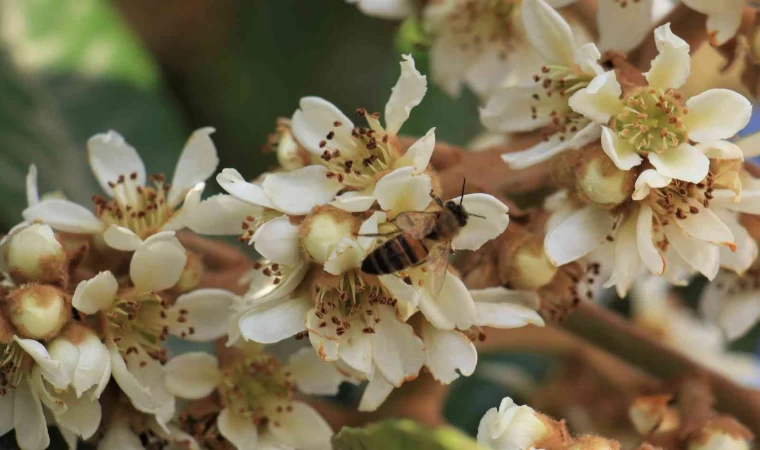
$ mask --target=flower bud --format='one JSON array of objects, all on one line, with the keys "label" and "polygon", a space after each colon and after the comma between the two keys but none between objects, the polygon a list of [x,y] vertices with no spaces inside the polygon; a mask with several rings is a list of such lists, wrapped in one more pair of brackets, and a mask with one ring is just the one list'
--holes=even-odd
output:
[{"label": "flower bud", "polygon": [[679,414],[669,404],[672,398],[670,395],[655,395],[640,397],[635,400],[629,409],[629,417],[634,427],[639,434],[643,436],[648,435],[656,431],[661,432],[669,431],[675,429],[679,426]]},{"label": "flower bud", "polygon": [[304,248],[310,257],[316,262],[321,264],[326,261],[338,243],[346,237],[353,238],[359,229],[359,222],[349,213],[330,206],[317,208],[302,222],[300,231]]},{"label": "flower bud", "polygon": [[549,283],[553,278],[558,269],[551,264],[544,251],[543,244],[539,239],[527,239],[518,244],[513,249],[502,254],[501,273],[502,281],[514,289],[525,289],[532,290],[537,289]]},{"label": "flower bud", "polygon": [[53,286],[32,284],[23,286],[13,290],[8,295],[5,306],[11,322],[20,336],[40,340],[49,340],[56,336],[69,320],[71,313],[70,302],[65,293],[61,290]]},{"label": "flower bud", "polygon": [[750,441],[752,438],[752,433],[730,416],[719,416],[712,419],[697,432],[690,437],[688,446],[688,450],[749,450],[753,448]]},{"label": "flower bud", "polygon": [[14,279],[20,282],[36,281],[46,283],[54,283],[61,282],[65,276],[66,264],[66,256],[62,246],[56,237],[51,227],[43,224],[32,224],[12,236],[6,249],[6,256],[9,270]]},{"label": "flower bud", "polygon": [[636,175],[636,171],[623,171],[617,168],[610,158],[598,146],[584,153],[583,158],[579,159],[576,171],[576,183],[579,195],[586,201],[608,207],[613,207],[627,200],[633,192]]},{"label": "flower bud", "polygon": [[[91,329],[76,322],[70,322],[61,333],[46,346],[51,358],[61,363],[63,369],[67,374],[78,395],[95,385],[106,382],[103,378],[104,373],[108,370],[109,362],[109,356],[108,351],[96,333]],[[82,360],[88,362],[86,367],[81,365]]]},{"label": "flower bud", "polygon": [[504,398],[498,408],[493,408],[487,411],[479,424],[477,436],[478,444],[494,450],[504,450],[516,448],[528,448],[535,445],[549,435],[551,431],[534,410],[526,405],[518,406],[509,398]]},{"label": "flower bud", "polygon": [[204,267],[201,256],[190,251],[186,251],[187,255],[187,259],[179,280],[172,289],[181,293],[188,292],[193,289],[199,284],[204,272]]}]

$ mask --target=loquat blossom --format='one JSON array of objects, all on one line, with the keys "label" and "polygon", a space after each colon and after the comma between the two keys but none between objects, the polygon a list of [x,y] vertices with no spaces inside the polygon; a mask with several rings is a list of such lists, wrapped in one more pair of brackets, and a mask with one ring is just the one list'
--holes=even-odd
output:
[{"label": "loquat blossom", "polygon": [[551,432],[550,428],[540,419],[538,414],[527,405],[517,406],[511,398],[507,397],[502,400],[498,408],[492,408],[488,410],[481,420],[478,428],[477,439],[479,445],[491,450],[524,450],[533,448]]},{"label": "loquat blossom", "polygon": [[[673,34],[669,23],[656,29],[654,33],[659,55],[652,61],[650,71],[644,74],[648,84],[623,90],[613,70],[594,77],[588,86],[577,91],[569,100],[570,107],[575,111],[602,125],[602,148],[619,169],[628,170],[648,161],[661,177],[699,184],[707,175],[710,161],[703,152],[719,145],[722,140],[732,137],[748,123],[751,113],[751,103],[738,93],[724,89],[711,89],[684,101],[683,94],[677,91],[689,77],[691,62],[688,43]],[[694,146],[692,142],[713,145]]]}]

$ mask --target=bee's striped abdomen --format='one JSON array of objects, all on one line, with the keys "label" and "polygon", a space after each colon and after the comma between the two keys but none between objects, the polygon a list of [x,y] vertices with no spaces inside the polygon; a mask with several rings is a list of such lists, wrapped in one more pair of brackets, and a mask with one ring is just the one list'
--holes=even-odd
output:
[{"label": "bee's striped abdomen", "polygon": [[367,256],[362,263],[361,270],[366,273],[378,275],[394,273],[422,262],[427,256],[427,249],[422,241],[405,236],[403,233],[387,241]]}]

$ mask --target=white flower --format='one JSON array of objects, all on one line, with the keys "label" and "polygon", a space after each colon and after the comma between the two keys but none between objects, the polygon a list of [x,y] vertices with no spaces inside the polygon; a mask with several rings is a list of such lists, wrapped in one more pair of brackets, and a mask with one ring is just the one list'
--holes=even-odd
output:
[{"label": "white flower", "polygon": [[201,448],[193,437],[182,430],[174,423],[166,425],[158,423],[152,416],[146,416],[123,403],[117,403],[110,412],[111,419],[103,426],[103,434],[97,443],[97,450],[143,450],[146,446],[145,442],[151,445],[156,441],[160,444],[162,449],[169,450],[201,450]]},{"label": "white flower", "polygon": [[478,444],[490,450],[526,450],[532,447],[549,433],[549,428],[537,417],[537,413],[527,405],[517,406],[509,396],[502,400],[498,408],[489,409],[479,423],[477,437]]},{"label": "white flower", "polygon": [[746,0],[726,0],[718,2],[711,0],[682,0],[685,5],[703,14],[707,15],[707,21],[706,25],[711,44],[717,47],[722,45],[734,37],[740,26],[744,9],[749,2]]},{"label": "white flower", "polygon": [[641,164],[645,157],[660,176],[695,183],[701,182],[707,174],[710,162],[704,152],[710,148],[694,146],[691,142],[703,143],[731,138],[748,123],[751,113],[751,104],[746,98],[730,90],[713,88],[683,102],[683,95],[676,90],[684,84],[690,71],[689,45],[670,31],[670,24],[655,29],[655,40],[660,54],[652,61],[650,71],[645,74],[649,86],[635,87],[624,93],[613,71],[599,75],[586,87],[578,91],[570,98],[569,103],[574,110],[602,125],[602,148],[620,170],[628,170]]},{"label": "white flower", "polygon": [[410,0],[346,0],[346,2],[356,4],[359,10],[366,15],[376,17],[388,19],[402,19],[411,15],[414,11],[415,5],[414,1]]},{"label": "white flower", "polygon": [[654,9],[659,2],[655,0],[641,0],[627,1],[605,0],[597,3],[597,22],[599,33],[598,47],[603,51],[612,50],[626,53],[634,49],[646,36],[654,23]]},{"label": "white flower", "polygon": [[235,360],[221,367],[215,356],[203,353],[186,353],[172,359],[166,366],[166,385],[171,392],[181,398],[198,399],[217,391],[224,407],[217,416],[216,425],[220,434],[237,450],[280,447],[310,450],[330,449],[332,430],[316,411],[306,404],[293,399],[293,386],[305,387],[305,391],[314,394],[335,394],[344,377],[332,366],[319,360],[313,352],[298,352],[289,364],[282,364],[274,357],[258,349],[252,350],[244,348]]},{"label": "white flower", "polygon": [[503,159],[512,167],[518,169],[545,161],[565,150],[578,148],[600,137],[600,126],[571,109],[567,102],[571,94],[587,86],[592,79],[603,72],[597,61],[602,55],[593,43],[581,44],[577,42],[568,23],[544,0],[524,0],[522,4],[522,21],[528,40],[542,56],[544,64],[533,77],[533,83],[506,87],[494,92],[480,112],[481,120],[489,130],[508,133],[534,130],[540,128],[549,127],[550,133],[542,142],[526,150],[502,155]]},{"label": "white flower", "polygon": [[[120,237],[116,245],[124,246],[129,241],[131,249],[138,242],[158,232],[183,229],[194,212],[187,208],[178,206],[193,189],[202,191],[203,182],[216,171],[218,159],[215,147],[209,136],[214,130],[210,128],[203,128],[195,132],[189,139],[179,159],[170,185],[166,185],[163,175],[151,176],[154,186],[146,186],[146,169],[138,153],[115,131],[96,135],[88,141],[88,154],[91,167],[102,188],[110,200],[98,196],[94,197],[95,213],[69,200],[58,198],[44,199],[29,206],[23,214],[26,221],[40,220],[58,230],[72,233],[95,234],[111,230]],[[31,190],[28,183],[27,189],[31,198],[35,198],[36,186]],[[30,178],[37,178],[31,176],[36,170],[30,169]],[[194,192],[193,195],[200,197],[200,192]]]},{"label": "white flower", "polygon": [[760,281],[760,274],[756,266],[743,275],[739,275],[726,271],[721,271],[712,283],[708,284],[702,293],[700,301],[700,309],[704,316],[719,326],[728,339],[733,340],[745,335],[760,319]]},{"label": "white flower", "polygon": [[[347,190],[332,201],[331,205],[350,212],[360,212],[368,210],[377,201],[382,203],[379,192],[382,188],[380,182],[402,189],[407,189],[420,184],[430,192],[430,177],[423,174],[427,167],[435,145],[434,128],[404,151],[397,140],[397,134],[415,106],[421,102],[427,90],[427,78],[418,72],[410,55],[404,55],[401,64],[401,74],[385,107],[385,129],[380,123],[377,116],[361,109],[357,112],[366,118],[370,128],[356,127],[339,109],[326,100],[316,97],[307,97],[300,100],[300,109],[295,112],[292,119],[292,131],[297,141],[316,157],[331,181],[339,183],[333,194],[342,189]],[[388,172],[383,178],[392,177],[387,180],[378,182],[378,175]]]},{"label": "white flower", "polygon": [[71,304],[83,314],[102,314],[105,325],[105,341],[110,355],[113,377],[138,410],[155,416],[164,424],[174,413],[174,399],[163,387],[163,369],[160,362],[167,357],[161,343],[169,333],[192,340],[212,340],[224,334],[227,328],[228,308],[236,297],[225,291],[210,289],[194,291],[179,297],[171,308],[166,307],[158,292],[172,287],[179,280],[187,255],[173,232],[161,232],[150,237],[133,255],[130,266],[130,278],[134,287],[120,288],[114,275],[107,271],[80,283],[75,291]]}]

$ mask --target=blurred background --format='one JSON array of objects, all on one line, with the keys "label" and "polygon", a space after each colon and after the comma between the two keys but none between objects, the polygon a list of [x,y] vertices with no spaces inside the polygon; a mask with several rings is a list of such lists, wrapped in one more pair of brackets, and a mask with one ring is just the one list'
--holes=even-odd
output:
[{"label": "blurred background", "polygon": [[[150,173],[170,173],[190,131],[203,126],[215,126],[214,139],[221,159],[220,168],[235,167],[246,177],[254,177],[275,163],[274,157],[261,151],[278,117],[290,117],[304,95],[326,97],[347,113],[361,106],[371,111],[381,111],[398,76],[400,53],[414,51],[419,71],[428,73],[426,55],[398,33],[399,23],[365,17],[353,6],[339,0],[0,0],[0,234],[20,221],[25,202],[24,178],[31,162],[38,166],[40,192],[59,191],[87,206],[93,193],[100,192],[87,164],[85,144],[90,135],[114,129],[139,151]],[[455,384],[446,407],[446,417],[456,425],[473,433],[482,414],[506,394],[524,402],[534,383],[552,373],[552,358],[519,353],[484,355],[485,370]],[[419,136],[435,125],[438,140],[464,145],[480,132],[476,98],[468,92],[453,100],[431,84],[423,103],[414,110],[402,133]],[[709,47],[695,55],[694,63],[719,67],[719,58]],[[756,352],[758,339],[756,332],[733,345],[747,352]],[[715,70],[698,74],[704,79],[715,78],[718,85],[741,89]],[[628,303],[618,300],[612,306],[628,314]],[[208,194],[219,190],[213,180],[206,189]],[[585,373],[581,369],[566,376],[578,377]]]}]

